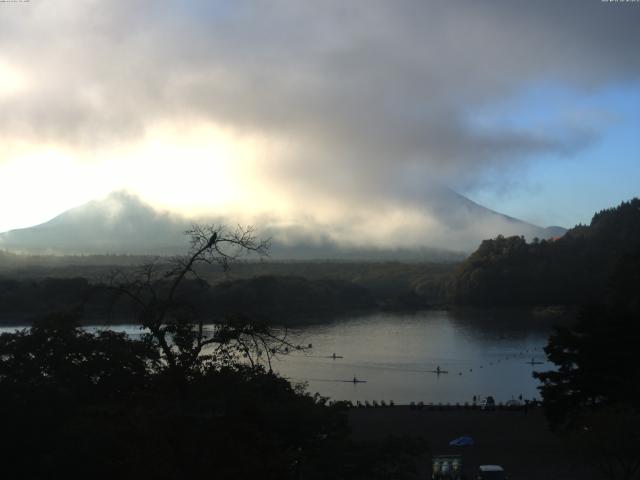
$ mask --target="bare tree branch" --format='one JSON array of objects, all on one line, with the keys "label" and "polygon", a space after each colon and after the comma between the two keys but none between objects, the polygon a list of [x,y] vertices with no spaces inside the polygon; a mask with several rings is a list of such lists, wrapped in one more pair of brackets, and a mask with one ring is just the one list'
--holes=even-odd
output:
[{"label": "bare tree branch", "polygon": [[[237,226],[233,231],[221,225],[193,225],[185,233],[189,238],[190,249],[186,255],[174,257],[164,266],[157,260],[142,266],[130,273],[119,272],[110,279],[108,286],[117,296],[127,298],[132,304],[137,319],[142,327],[147,329],[157,344],[168,367],[185,371],[200,368],[204,362],[229,362],[242,358],[254,368],[260,367],[265,359],[267,368],[272,369],[272,360],[293,350],[299,351],[306,349],[289,341],[286,330],[279,336],[263,324],[258,324],[246,318],[225,318],[206,322],[213,326],[213,335],[205,337],[205,318],[197,313],[189,303],[180,298],[180,292],[187,279],[194,279],[206,284],[197,273],[199,265],[220,265],[225,272],[232,263],[248,255],[263,257],[269,252],[270,240],[258,240],[252,227]],[[207,347],[215,347],[207,354],[202,354]]]}]

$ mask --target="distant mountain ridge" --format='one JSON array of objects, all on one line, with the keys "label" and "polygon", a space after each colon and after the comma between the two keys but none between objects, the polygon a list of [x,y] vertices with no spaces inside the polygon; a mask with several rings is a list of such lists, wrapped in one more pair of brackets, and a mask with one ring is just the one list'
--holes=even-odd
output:
[{"label": "distant mountain ridge", "polygon": [[[189,219],[171,213],[158,211],[131,193],[117,191],[103,199],[95,200],[64,212],[47,222],[31,227],[0,233],[0,248],[25,253],[54,254],[144,254],[163,255],[184,252],[187,243],[183,232],[192,224]],[[482,239],[497,235],[523,235],[529,239],[561,236],[565,230],[560,227],[542,228],[490,210],[449,189],[443,187],[429,190],[420,200],[425,206],[425,211],[444,226],[431,244],[425,238],[424,247],[406,248],[348,247],[321,233],[295,226],[283,227],[268,225],[257,225],[260,235],[273,238],[272,257],[278,259],[397,260],[402,261],[461,260],[464,252],[476,247]],[[223,217],[206,219],[212,223],[225,223]]]},{"label": "distant mountain ridge", "polygon": [[156,253],[175,253],[184,240],[183,232],[188,225],[184,220],[166,213],[159,212],[135,196],[123,191],[117,191],[112,193],[104,199],[91,201],[78,207],[65,211],[47,222],[31,227],[13,230],[0,234],[0,248],[32,253],[129,253],[133,254]]},{"label": "distant mountain ridge", "polygon": [[[475,202],[461,194],[447,187],[440,185],[431,185],[421,196],[420,201],[431,214],[440,219],[454,231],[462,231],[474,228],[483,233],[476,236],[469,246],[469,250],[475,249],[482,240],[493,237],[499,234],[507,236],[516,235],[523,236],[529,240],[536,238],[547,239],[564,235],[566,228],[558,226],[541,227],[501,213],[494,211]],[[485,229],[480,227],[484,225]]]}]

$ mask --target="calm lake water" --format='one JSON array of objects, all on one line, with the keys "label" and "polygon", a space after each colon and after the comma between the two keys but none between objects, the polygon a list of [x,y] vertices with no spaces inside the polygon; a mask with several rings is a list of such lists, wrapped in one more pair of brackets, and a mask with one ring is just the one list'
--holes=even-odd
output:
[{"label": "calm lake water", "polygon": [[[539,398],[538,383],[532,376],[532,371],[552,369],[552,365],[546,362],[543,349],[551,329],[550,323],[528,318],[524,313],[494,314],[487,312],[468,312],[428,311],[412,314],[385,313],[338,320],[331,323],[289,330],[291,341],[314,347],[309,351],[292,353],[275,361],[273,365],[275,371],[295,382],[307,382],[310,393],[316,392],[335,400],[392,400],[398,404],[420,401],[438,403],[471,402],[474,395],[482,397],[490,395],[503,402],[521,395],[525,398]],[[141,331],[135,326],[106,327],[136,335]],[[354,376],[367,383],[352,383]],[[434,373],[438,366],[447,373]],[[0,329],[0,331],[14,331],[14,327]],[[532,359],[543,364],[531,365]],[[341,358],[332,359],[334,353]],[[93,330],[101,327],[88,327]]]},{"label": "calm lake water", "polygon": [[[532,370],[547,370],[553,367],[547,362],[543,350],[551,329],[550,325],[510,315],[494,317],[487,313],[459,314],[429,311],[410,315],[378,314],[301,329],[291,333],[303,344],[313,343],[312,352],[304,354],[296,352],[276,363],[273,368],[292,381],[308,381],[309,390],[339,400],[393,400],[397,403],[424,402],[471,402],[474,395],[483,397],[491,395],[498,401],[506,401],[520,395],[528,399],[539,398],[538,383],[532,376]],[[349,382],[354,376],[367,383]],[[438,366],[447,373],[434,373]],[[531,365],[532,358],[543,364]],[[333,353],[344,358],[330,359]]]}]

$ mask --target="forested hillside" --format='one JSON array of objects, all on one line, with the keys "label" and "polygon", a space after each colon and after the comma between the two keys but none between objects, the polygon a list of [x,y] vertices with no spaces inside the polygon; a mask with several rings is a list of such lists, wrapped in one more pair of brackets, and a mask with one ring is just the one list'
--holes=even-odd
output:
[{"label": "forested hillside", "polygon": [[452,303],[460,305],[494,306],[551,305],[555,304],[576,305],[587,303],[606,294],[611,274],[619,264],[628,264],[628,268],[638,268],[638,254],[640,250],[640,199],[635,198],[616,207],[597,212],[588,226],[578,225],[560,238],[552,240],[537,240],[527,243],[523,237],[502,237],[483,241],[479,248],[459,266],[449,286],[449,296]]}]

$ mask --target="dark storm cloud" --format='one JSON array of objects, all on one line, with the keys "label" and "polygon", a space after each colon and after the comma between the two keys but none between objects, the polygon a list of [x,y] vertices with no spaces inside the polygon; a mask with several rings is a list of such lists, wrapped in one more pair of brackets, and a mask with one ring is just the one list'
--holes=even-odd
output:
[{"label": "dark storm cloud", "polygon": [[293,145],[287,159],[265,159],[262,173],[300,190],[322,192],[330,189],[344,195],[380,193],[382,198],[401,196],[414,179],[469,179],[482,169],[520,162],[539,152],[572,153],[593,139],[593,132],[566,128],[551,135],[509,128],[488,132],[474,127],[468,119],[470,113],[516,95],[537,82],[556,82],[575,89],[597,89],[611,82],[637,81],[640,68],[635,47],[640,39],[640,4],[603,3],[598,0],[564,1],[341,1],[305,2],[280,0],[245,2],[34,2],[20,9],[0,11],[0,58],[24,70],[33,83],[24,94],[0,98],[0,127],[3,136],[39,139],[81,148],[107,147],[113,143],[134,141],[154,122],[165,120],[195,121],[206,119],[242,132],[259,132]]}]

